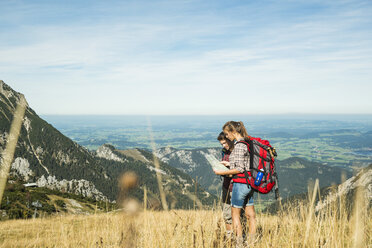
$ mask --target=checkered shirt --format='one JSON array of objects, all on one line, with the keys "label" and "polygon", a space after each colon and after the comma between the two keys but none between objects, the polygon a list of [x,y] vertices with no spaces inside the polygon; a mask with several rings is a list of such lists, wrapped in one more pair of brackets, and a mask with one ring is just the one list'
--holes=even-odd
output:
[{"label": "checkered shirt", "polygon": [[242,173],[249,170],[249,165],[250,157],[248,151],[248,149],[246,145],[242,143],[237,143],[237,141],[236,140],[234,148],[230,155],[229,159],[230,163],[230,169],[236,169],[240,172]]}]

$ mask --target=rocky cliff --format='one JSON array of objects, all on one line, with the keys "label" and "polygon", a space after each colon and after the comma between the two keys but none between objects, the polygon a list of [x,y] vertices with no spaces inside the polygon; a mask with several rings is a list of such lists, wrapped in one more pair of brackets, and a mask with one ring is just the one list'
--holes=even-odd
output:
[{"label": "rocky cliff", "polygon": [[187,150],[185,149],[177,149],[169,147],[165,147],[157,150],[156,155],[164,162],[188,174],[193,178],[199,182],[202,186],[210,192],[217,195],[220,190],[221,186],[221,180],[220,176],[216,176],[213,172],[205,156],[207,154],[211,154],[218,159],[222,158],[221,157],[221,148],[207,148]]}]

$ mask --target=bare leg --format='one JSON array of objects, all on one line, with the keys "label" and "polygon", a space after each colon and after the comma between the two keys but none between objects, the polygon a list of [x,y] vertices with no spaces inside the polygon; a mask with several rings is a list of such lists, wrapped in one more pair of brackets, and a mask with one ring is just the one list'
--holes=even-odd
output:
[{"label": "bare leg", "polygon": [[256,232],[256,224],[255,211],[254,206],[246,206],[245,210],[245,214],[247,218],[249,226],[249,234],[255,234]]},{"label": "bare leg", "polygon": [[232,231],[232,224],[227,224],[226,222],[225,226],[226,224],[226,230],[228,231]]},{"label": "bare leg", "polygon": [[237,237],[242,237],[242,227],[240,219],[240,216],[241,208],[239,208],[231,207],[232,217],[233,227]]}]

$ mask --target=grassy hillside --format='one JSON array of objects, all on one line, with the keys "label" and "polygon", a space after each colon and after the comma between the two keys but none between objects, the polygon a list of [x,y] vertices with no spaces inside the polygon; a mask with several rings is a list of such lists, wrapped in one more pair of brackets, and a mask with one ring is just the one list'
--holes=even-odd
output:
[{"label": "grassy hillside", "polygon": [[[123,247],[128,248],[139,247],[143,248],[162,247],[172,247],[183,248],[196,247],[231,248],[235,247],[234,241],[226,237],[221,208],[217,206],[210,210],[200,210],[195,208],[187,210],[153,211],[141,206],[140,202],[128,197],[123,200],[123,210],[105,213],[97,213],[88,216],[78,215],[61,215],[52,217],[29,220],[10,220],[1,222],[0,235],[0,247]],[[343,184],[359,186],[352,191],[347,191],[337,196],[335,201],[330,201],[324,208],[316,209],[318,189],[316,185],[313,191],[304,199],[286,202],[273,212],[256,210],[257,230],[258,235],[254,245],[248,246],[257,248],[270,247],[320,247],[324,248],[343,247],[369,247],[372,242],[372,208],[370,202],[370,174],[368,169],[368,173],[363,171]]]},{"label": "grassy hillside", "polygon": [[[197,247],[234,247],[230,240],[225,240],[224,235],[225,230],[222,220],[222,212],[218,210],[203,211],[199,210],[177,210],[165,212],[142,211],[131,215],[122,212],[102,214],[87,216],[73,216],[57,217],[33,220],[16,220],[3,222],[0,231],[0,247],[140,247],[144,248],[161,247],[178,247],[182,248]],[[262,213],[257,213],[258,230],[260,237],[254,247],[365,247],[372,242],[372,220],[371,210],[367,210],[359,201],[353,214],[349,216],[338,205],[334,205],[319,214],[315,215],[311,204],[293,206],[275,215],[270,215]]]}]

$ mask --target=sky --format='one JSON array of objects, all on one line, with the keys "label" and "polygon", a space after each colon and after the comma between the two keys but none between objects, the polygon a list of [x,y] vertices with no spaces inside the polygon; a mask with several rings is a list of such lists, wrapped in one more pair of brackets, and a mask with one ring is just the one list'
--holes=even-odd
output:
[{"label": "sky", "polygon": [[119,1],[69,1],[34,1],[0,0],[0,79],[17,91],[25,94],[28,103],[38,114],[75,115],[179,115],[274,114],[372,114],[372,1],[330,1],[324,0],[287,1],[219,0]]}]

